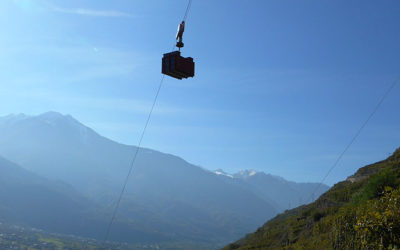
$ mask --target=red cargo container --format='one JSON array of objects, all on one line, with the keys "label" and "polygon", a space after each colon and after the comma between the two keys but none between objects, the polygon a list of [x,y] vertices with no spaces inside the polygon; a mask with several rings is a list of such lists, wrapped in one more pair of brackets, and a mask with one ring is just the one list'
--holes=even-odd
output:
[{"label": "red cargo container", "polygon": [[181,80],[183,78],[194,77],[194,65],[193,58],[189,57],[185,58],[181,56],[179,51],[175,51],[168,53],[164,54],[162,61],[162,73]]}]

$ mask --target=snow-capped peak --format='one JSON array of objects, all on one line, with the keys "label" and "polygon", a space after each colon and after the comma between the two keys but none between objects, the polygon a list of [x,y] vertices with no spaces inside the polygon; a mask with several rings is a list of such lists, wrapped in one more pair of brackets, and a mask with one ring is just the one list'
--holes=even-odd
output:
[{"label": "snow-capped peak", "polygon": [[93,131],[75,119],[70,115],[65,115],[54,111],[50,111],[34,116],[30,116],[23,114],[14,114],[8,115],[4,117],[0,117],[0,126],[5,128],[17,123],[22,124],[31,124],[27,127],[38,126],[36,130],[37,131],[45,125],[47,130],[47,127],[51,127],[55,129],[61,133],[70,136],[77,136],[83,143],[87,143],[88,140]]},{"label": "snow-capped peak", "polygon": [[226,176],[232,178],[234,177],[232,175],[225,172],[221,169],[218,169],[213,172],[217,175],[221,175]]},{"label": "snow-capped peak", "polygon": [[226,172],[221,169],[218,169],[212,172],[217,175],[226,176],[231,178],[235,178],[244,179],[251,177],[258,174],[262,173],[264,172],[259,172],[255,170],[252,169],[248,170],[242,170],[234,174],[230,174]]},{"label": "snow-capped peak", "polygon": [[242,170],[235,174],[233,176],[237,178],[247,178],[255,175],[259,173],[259,172],[256,171],[251,169],[252,170]]}]

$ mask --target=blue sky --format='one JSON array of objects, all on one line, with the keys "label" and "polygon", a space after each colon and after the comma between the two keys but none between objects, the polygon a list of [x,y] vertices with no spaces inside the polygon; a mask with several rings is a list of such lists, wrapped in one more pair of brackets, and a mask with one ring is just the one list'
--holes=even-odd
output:
[{"label": "blue sky", "polygon": [[[229,172],[250,168],[282,176],[290,180],[319,182],[395,79],[400,77],[399,59],[400,53],[400,1],[285,1],[193,0],[184,37],[183,55],[194,57],[196,64],[196,78],[182,81],[166,78],[151,121],[143,142],[143,146],[180,156],[190,162],[208,169],[221,168]],[[0,115],[15,113],[38,114],[51,110],[69,114],[108,138],[127,144],[137,143],[161,77],[160,62],[162,54],[169,51],[173,45],[176,28],[183,16],[187,0],[161,1],[96,0],[88,1],[5,0],[0,2]],[[383,159],[400,146],[400,83],[391,93],[352,147],[325,182],[332,184],[347,177],[363,165]]]}]

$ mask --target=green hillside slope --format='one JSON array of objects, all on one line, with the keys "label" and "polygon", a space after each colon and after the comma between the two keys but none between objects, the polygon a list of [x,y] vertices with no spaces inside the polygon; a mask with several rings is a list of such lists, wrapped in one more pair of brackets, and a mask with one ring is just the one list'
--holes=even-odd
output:
[{"label": "green hillside slope", "polygon": [[400,243],[400,148],[386,160],[361,168],[352,176],[334,186],[313,203],[293,209],[277,216],[261,227],[255,232],[236,242],[229,245],[224,249],[368,249],[399,249]]}]

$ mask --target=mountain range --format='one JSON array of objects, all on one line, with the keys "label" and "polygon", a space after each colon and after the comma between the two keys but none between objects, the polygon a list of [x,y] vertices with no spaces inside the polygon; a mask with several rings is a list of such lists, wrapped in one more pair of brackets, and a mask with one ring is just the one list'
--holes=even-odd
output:
[{"label": "mountain range", "polygon": [[[136,147],[117,143],[98,134],[69,115],[63,115],[56,112],[49,112],[37,116],[11,115],[0,118],[0,167],[3,190],[0,194],[0,218],[5,221],[19,223],[52,231],[102,239],[105,230],[129,167]],[[141,148],[110,234],[110,240],[132,242],[188,242],[218,245],[232,241],[255,229],[265,221],[287,208],[306,202],[318,184],[314,183],[298,183],[287,181],[280,177],[250,170],[231,175],[221,171],[210,171],[187,162],[179,157],[149,149]],[[314,194],[316,198],[329,188],[322,184],[320,189]]]},{"label": "mountain range", "polygon": [[263,199],[273,205],[276,211],[280,212],[290,208],[296,207],[305,203],[313,201],[314,196],[318,196],[327,190],[327,186],[325,185],[319,186],[318,183],[299,183],[291,181],[288,181],[281,177],[253,170],[243,170],[233,174],[226,173],[221,169],[213,171],[222,178],[225,182],[234,183],[243,187],[258,195]]}]

